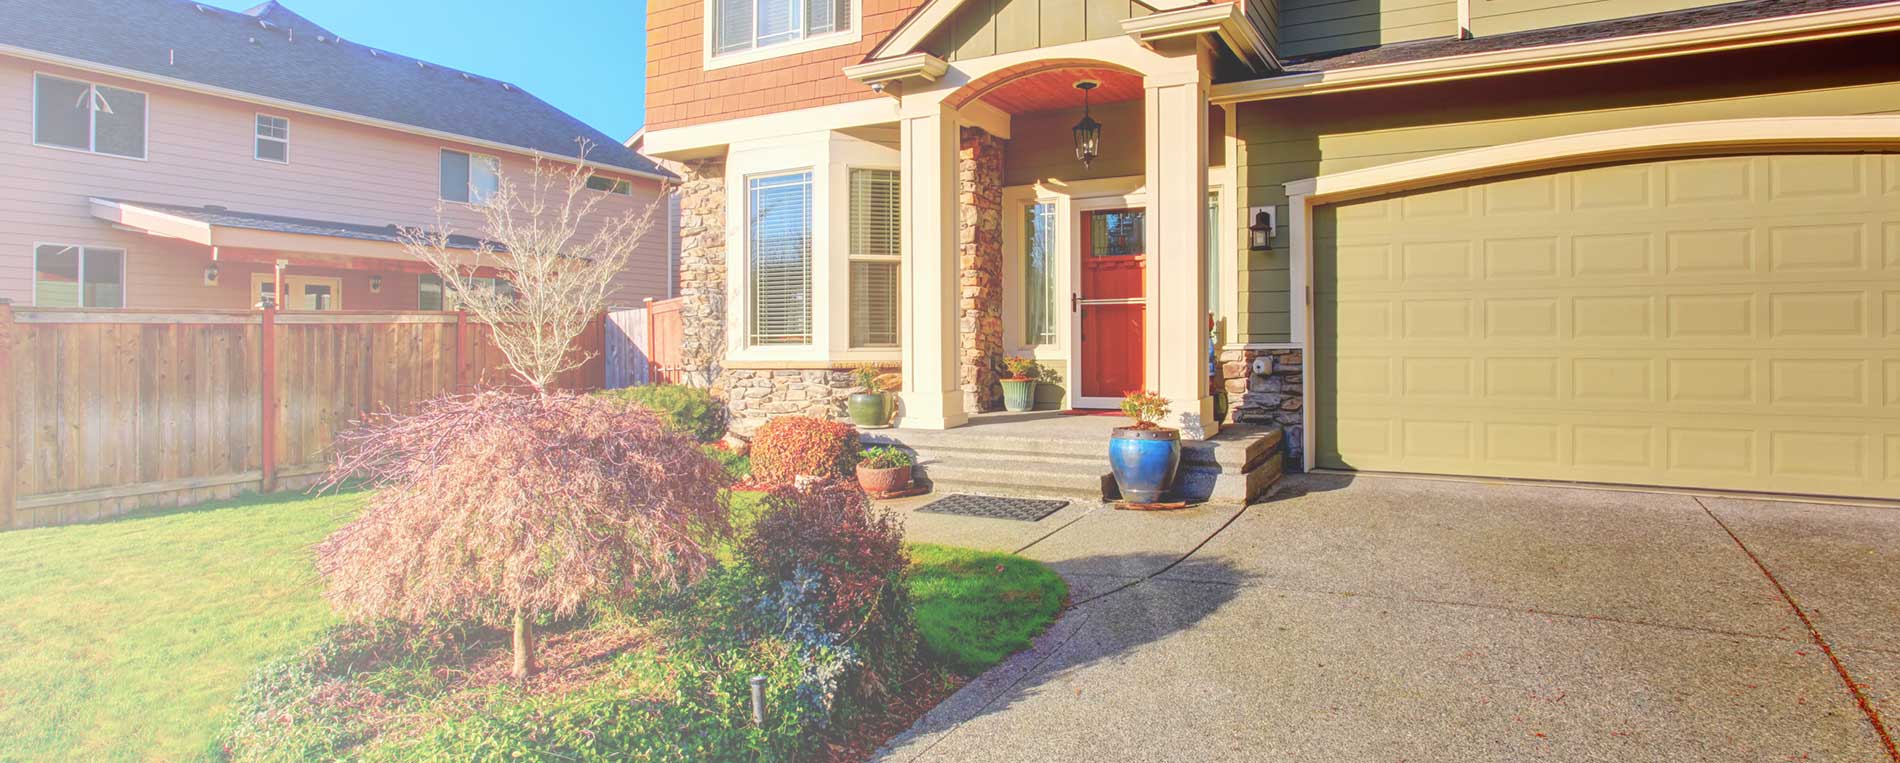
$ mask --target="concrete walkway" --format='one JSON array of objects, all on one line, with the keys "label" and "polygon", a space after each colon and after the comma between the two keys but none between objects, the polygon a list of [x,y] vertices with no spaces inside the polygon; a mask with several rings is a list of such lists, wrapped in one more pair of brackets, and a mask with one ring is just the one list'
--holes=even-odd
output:
[{"label": "concrete walkway", "polygon": [[1011,550],[1048,562],[1071,583],[1073,606],[1034,647],[973,681],[878,755],[881,761],[1857,761],[1897,763],[1889,738],[1900,733],[1900,509],[1816,505],[1554,487],[1319,475],[1293,478],[1275,499],[1249,507],[1147,515],[1078,504],[1034,524],[911,513],[906,519],[912,539]]}]

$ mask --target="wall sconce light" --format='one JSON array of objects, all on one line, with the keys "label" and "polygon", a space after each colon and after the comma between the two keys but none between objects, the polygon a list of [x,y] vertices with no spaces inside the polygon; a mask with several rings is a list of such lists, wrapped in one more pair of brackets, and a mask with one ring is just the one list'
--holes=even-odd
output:
[{"label": "wall sconce light", "polygon": [[1248,248],[1252,251],[1267,251],[1270,247],[1275,228],[1274,213],[1274,207],[1250,207],[1249,214],[1251,222],[1248,228],[1249,243]]},{"label": "wall sconce light", "polygon": [[1099,154],[1102,125],[1090,116],[1089,100],[1088,95],[1099,83],[1093,80],[1081,80],[1074,83],[1074,87],[1084,93],[1085,115],[1073,128],[1074,143],[1077,157],[1086,168]]},{"label": "wall sconce light", "polygon": [[220,272],[218,264],[214,262],[209,264],[204,268],[203,275],[203,282],[205,286],[217,286]]},{"label": "wall sconce light", "polygon": [[379,293],[383,284],[383,279],[381,275],[371,275],[369,279],[369,288],[372,293]]}]

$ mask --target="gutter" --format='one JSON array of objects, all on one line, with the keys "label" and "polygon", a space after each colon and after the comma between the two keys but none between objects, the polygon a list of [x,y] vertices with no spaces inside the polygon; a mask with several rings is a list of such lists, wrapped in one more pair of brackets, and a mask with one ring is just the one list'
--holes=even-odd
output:
[{"label": "gutter", "polygon": [[1213,86],[1209,103],[1224,104],[1449,81],[1635,61],[1698,53],[1716,52],[1791,43],[1900,31],[1900,1],[1876,5],[1804,14],[1691,29],[1651,33],[1600,40],[1557,44],[1318,72],[1306,72]]},{"label": "gutter", "polygon": [[386,120],[162,75],[39,51],[8,44],[0,44],[0,55],[10,55],[26,60],[72,68],[185,91],[269,106],[277,109],[322,117],[435,139],[519,154],[546,156],[564,163],[574,163],[613,174],[638,176],[666,183],[676,179],[669,176],[595,161],[551,155],[544,151]]}]

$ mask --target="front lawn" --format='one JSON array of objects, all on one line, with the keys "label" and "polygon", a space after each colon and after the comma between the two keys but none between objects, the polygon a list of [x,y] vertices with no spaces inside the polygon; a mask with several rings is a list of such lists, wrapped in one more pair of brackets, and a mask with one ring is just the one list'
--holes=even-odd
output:
[{"label": "front lawn", "polygon": [[[321,598],[309,547],[359,511],[363,494],[258,498],[91,525],[0,533],[0,691],[0,760],[177,760],[209,754],[239,692],[260,665],[304,648],[336,621]],[[926,653],[942,664],[965,673],[977,672],[1024,645],[1053,619],[1067,593],[1060,579],[1040,564],[1012,556],[916,544],[909,584]]]}]

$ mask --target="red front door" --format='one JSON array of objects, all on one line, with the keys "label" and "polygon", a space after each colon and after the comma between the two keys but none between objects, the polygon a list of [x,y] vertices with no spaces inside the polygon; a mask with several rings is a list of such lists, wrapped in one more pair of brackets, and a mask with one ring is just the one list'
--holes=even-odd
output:
[{"label": "red front door", "polygon": [[1145,301],[1145,211],[1140,209],[1118,209],[1083,212],[1081,223],[1082,271],[1079,307],[1081,312],[1080,393],[1082,398],[1118,398],[1127,392],[1145,388],[1144,345]]}]

